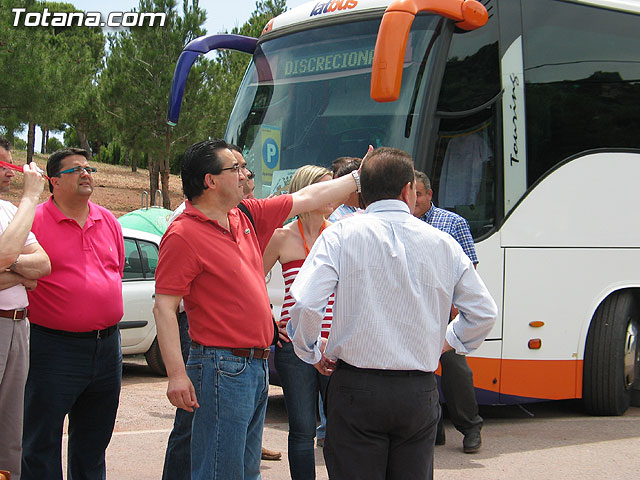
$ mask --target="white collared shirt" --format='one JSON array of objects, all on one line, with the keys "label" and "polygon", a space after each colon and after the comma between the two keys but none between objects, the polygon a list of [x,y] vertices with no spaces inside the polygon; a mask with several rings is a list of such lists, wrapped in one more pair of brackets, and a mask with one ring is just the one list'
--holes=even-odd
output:
[{"label": "white collared shirt", "polygon": [[[24,308],[28,306],[28,299],[25,287],[21,284],[8,288],[0,291],[0,309],[9,310]],[[17,212],[17,208],[11,203],[4,200],[0,200],[0,235],[5,231]],[[32,232],[29,232],[25,245],[26,246],[37,242],[36,238]]]},{"label": "white collared shirt", "polygon": [[[304,361],[312,364],[320,361],[319,338],[322,320],[329,296],[335,291],[334,318],[325,353],[332,360],[340,359],[357,367],[378,369],[436,371],[445,337],[458,353],[465,354],[477,348],[489,333],[496,319],[497,307],[469,259],[455,239],[411,215],[408,206],[400,200],[381,200],[370,205],[364,214],[345,219],[327,228],[317,240],[291,288],[295,302],[287,328],[296,353]],[[448,326],[451,304],[460,309],[460,315]]]}]

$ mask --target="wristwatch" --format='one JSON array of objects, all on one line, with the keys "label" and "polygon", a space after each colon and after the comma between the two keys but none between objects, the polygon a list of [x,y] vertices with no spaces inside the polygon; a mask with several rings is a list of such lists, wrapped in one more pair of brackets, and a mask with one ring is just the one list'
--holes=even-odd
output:
[{"label": "wristwatch", "polygon": [[357,170],[355,170],[351,172],[356,184],[356,191],[357,193],[361,193],[361,184],[360,177]]},{"label": "wristwatch", "polygon": [[14,262],[9,266],[7,270],[12,271],[14,271],[14,269],[18,263],[19,259],[19,255]]}]

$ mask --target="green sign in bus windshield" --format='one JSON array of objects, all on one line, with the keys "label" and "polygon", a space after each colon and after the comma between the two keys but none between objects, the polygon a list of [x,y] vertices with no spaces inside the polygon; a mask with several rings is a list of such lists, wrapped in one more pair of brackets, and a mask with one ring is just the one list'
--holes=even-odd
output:
[{"label": "green sign in bus windshield", "polygon": [[298,76],[365,68],[370,68],[373,61],[374,48],[361,48],[357,49],[347,50],[332,53],[308,55],[284,61],[283,77],[287,78]]}]

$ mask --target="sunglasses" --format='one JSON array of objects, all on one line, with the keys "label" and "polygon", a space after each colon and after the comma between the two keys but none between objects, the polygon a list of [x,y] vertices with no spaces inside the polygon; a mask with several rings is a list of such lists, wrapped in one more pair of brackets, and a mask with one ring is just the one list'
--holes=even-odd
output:
[{"label": "sunglasses", "polygon": [[70,168],[59,172],[56,176],[60,176],[60,175],[69,173],[80,174],[84,171],[88,174],[91,174],[97,172],[97,168],[93,167],[85,166],[86,167],[79,166],[75,166],[77,167]]}]

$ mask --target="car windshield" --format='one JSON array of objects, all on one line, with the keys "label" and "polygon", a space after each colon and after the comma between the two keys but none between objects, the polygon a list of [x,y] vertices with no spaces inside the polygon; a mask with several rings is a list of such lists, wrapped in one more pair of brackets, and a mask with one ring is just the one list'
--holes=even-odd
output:
[{"label": "car windshield", "polygon": [[303,164],[330,165],[335,158],[342,156],[362,157],[369,145],[397,147],[412,153],[418,131],[417,127],[430,71],[430,64],[438,35],[434,35],[442,19],[432,15],[419,15],[415,20],[408,39],[404,62],[402,85],[399,101],[379,104],[370,98],[371,66],[380,19],[327,26],[291,34],[263,42],[258,46],[238,93],[226,134],[227,140],[241,147],[249,166],[256,174],[256,198],[285,192],[293,172]]}]

